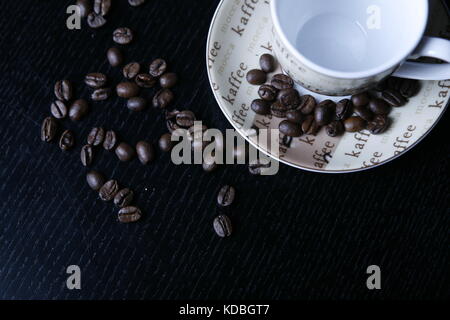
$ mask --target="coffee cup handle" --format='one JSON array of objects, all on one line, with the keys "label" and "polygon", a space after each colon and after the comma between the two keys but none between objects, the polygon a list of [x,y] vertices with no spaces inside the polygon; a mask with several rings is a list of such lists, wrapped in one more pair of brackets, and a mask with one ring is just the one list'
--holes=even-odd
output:
[{"label": "coffee cup handle", "polygon": [[430,57],[439,59],[448,62],[443,64],[436,64],[413,62],[408,61],[402,64],[394,74],[395,76],[403,78],[422,80],[445,80],[450,79],[450,41],[444,39],[432,37],[424,37],[422,41],[414,52],[410,57],[410,59],[416,59],[420,57]]}]

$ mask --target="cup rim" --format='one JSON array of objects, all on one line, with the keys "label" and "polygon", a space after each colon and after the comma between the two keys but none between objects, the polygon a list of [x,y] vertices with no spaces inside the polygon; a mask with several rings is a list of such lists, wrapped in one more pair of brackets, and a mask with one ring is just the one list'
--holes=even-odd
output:
[{"label": "cup rim", "polygon": [[424,18],[421,23],[420,34],[411,46],[402,50],[387,62],[379,66],[363,71],[351,72],[339,71],[324,67],[319,65],[307,58],[296,49],[288,39],[280,23],[277,3],[283,0],[270,0],[270,7],[272,22],[277,33],[283,43],[294,57],[299,60],[311,69],[325,75],[340,79],[359,79],[371,77],[382,73],[400,64],[411,55],[420,43],[425,33],[428,22],[429,8],[428,0],[415,0],[420,2],[421,9],[424,14]]}]

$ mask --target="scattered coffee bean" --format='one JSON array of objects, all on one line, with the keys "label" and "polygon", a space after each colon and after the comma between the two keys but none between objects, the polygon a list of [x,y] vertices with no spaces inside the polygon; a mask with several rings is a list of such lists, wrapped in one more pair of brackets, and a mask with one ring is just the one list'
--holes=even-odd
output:
[{"label": "scattered coffee bean", "polygon": [[177,84],[178,80],[178,76],[174,73],[166,73],[162,75],[161,75],[159,79],[160,86],[163,88],[167,88],[168,89],[173,87]]},{"label": "scattered coffee bean", "polygon": [[288,108],[279,101],[275,101],[271,106],[271,114],[274,116],[278,118],[285,118],[287,114]]},{"label": "scattered coffee bean", "polygon": [[169,89],[161,89],[161,90],[157,92],[153,98],[153,107],[163,109],[167,107],[171,104],[174,99],[174,95],[172,91]]},{"label": "scattered coffee bean", "polygon": [[128,144],[124,142],[123,142],[119,144],[115,150],[116,155],[120,161],[125,162],[131,161],[134,157],[135,157],[136,153],[133,147]]},{"label": "scattered coffee bean", "polygon": [[157,78],[164,74],[167,70],[167,64],[165,60],[158,58],[160,59],[155,59],[150,65],[149,70],[149,74],[156,78]]},{"label": "scattered coffee bean", "polygon": [[80,12],[80,16],[83,18],[87,17],[88,15],[92,10],[92,5],[91,0],[77,0],[76,4],[79,8]]},{"label": "scattered coffee bean", "polygon": [[189,128],[194,125],[194,121],[196,120],[195,114],[191,111],[188,110],[182,111],[176,114],[176,124],[182,128]]},{"label": "scattered coffee bean", "polygon": [[63,80],[56,82],[56,83],[54,87],[54,93],[57,99],[63,101],[68,101],[72,99],[73,95],[73,90],[72,83],[68,80]]},{"label": "scattered coffee bean", "polygon": [[358,116],[354,116],[345,120],[344,123],[345,131],[350,132],[356,132],[360,131],[364,129],[366,125],[366,121],[360,117]]},{"label": "scattered coffee bean", "polygon": [[314,112],[315,120],[315,121],[319,126],[323,126],[327,125],[334,119],[335,115],[336,105],[333,101],[329,100],[325,100],[318,104]]},{"label": "scattered coffee bean", "polygon": [[297,90],[292,88],[288,88],[290,89],[285,89],[280,91],[278,94],[277,99],[284,105],[290,109],[295,109],[301,104],[302,100]]},{"label": "scattered coffee bean", "polygon": [[259,87],[258,93],[260,97],[264,100],[269,101],[273,101],[276,99],[278,91],[276,88],[270,85],[263,85]]},{"label": "scattered coffee bean", "polygon": [[287,112],[286,115],[287,120],[293,123],[297,124],[301,124],[304,118],[304,115],[298,110],[291,110]]},{"label": "scattered coffee bean", "polygon": [[138,157],[138,158],[143,165],[146,165],[152,162],[155,158],[155,151],[153,145],[145,141],[139,141],[136,145],[136,150]]},{"label": "scattered coffee bean", "polygon": [[140,97],[134,97],[127,100],[127,107],[129,110],[137,112],[145,109],[147,105],[147,101],[144,98]]},{"label": "scattered coffee bean", "polygon": [[108,61],[112,67],[116,67],[121,65],[122,64],[124,59],[123,56],[122,52],[119,48],[113,47],[107,50],[107,57]]},{"label": "scattered coffee bean", "polygon": [[113,39],[116,43],[124,45],[129,44],[133,39],[133,33],[130,28],[124,27],[120,27],[122,28],[117,28],[113,33]]},{"label": "scattered coffee bean", "polygon": [[262,54],[259,61],[260,65],[260,67],[264,72],[269,73],[273,72],[276,68],[276,64],[275,59],[271,54]]},{"label": "scattered coffee bean", "polygon": [[369,104],[369,108],[374,114],[379,115],[388,115],[391,110],[391,108],[384,100],[380,99],[372,99]]},{"label": "scattered coffee bean", "polygon": [[219,206],[226,207],[230,206],[234,201],[235,197],[235,188],[231,186],[227,185],[224,185],[219,191],[217,198],[217,202]]},{"label": "scattered coffee bean", "polygon": [[368,106],[360,107],[356,107],[355,105],[354,112],[355,114],[363,119],[363,120],[368,121],[372,120],[374,116],[374,114],[366,107]]},{"label": "scattered coffee bean", "polygon": [[320,129],[320,126],[316,123],[315,118],[313,115],[308,115],[303,122],[301,128],[302,126],[302,131],[306,134],[316,136]]},{"label": "scattered coffee bean", "polygon": [[92,146],[90,145],[86,145],[82,147],[80,156],[81,160],[83,166],[87,167],[91,165],[93,161],[94,155],[94,151]]},{"label": "scattered coffee bean", "polygon": [[132,6],[137,7],[135,6],[139,6],[145,3],[145,0],[128,0],[128,3]]},{"label": "scattered coffee bean", "polygon": [[344,120],[351,116],[353,113],[353,105],[350,99],[344,99],[340,101],[339,101],[336,106],[336,120]]},{"label": "scattered coffee bean", "polygon": [[328,136],[332,137],[336,137],[342,135],[345,131],[345,129],[343,123],[339,120],[331,122],[329,125],[326,126],[326,132]]},{"label": "scattered coffee bean", "polygon": [[171,134],[169,133],[167,133],[162,135],[158,142],[159,147],[161,151],[166,152],[170,152],[172,149],[174,145],[174,143],[171,139]]},{"label": "scattered coffee bean", "polygon": [[92,12],[88,14],[87,18],[87,22],[90,28],[99,28],[105,25],[107,21],[106,20],[102,15],[99,15],[94,12]]},{"label": "scattered coffee bean", "polygon": [[55,137],[58,129],[58,125],[56,120],[52,117],[48,117],[44,119],[44,120],[41,127],[41,140],[45,142],[51,142]]},{"label": "scattered coffee bean", "polygon": [[105,86],[107,82],[107,77],[105,74],[101,73],[90,73],[86,75],[84,81],[86,85],[92,88],[96,89],[101,88]]},{"label": "scattered coffee bean", "polygon": [[131,62],[124,66],[123,71],[123,76],[128,79],[130,79],[130,80],[134,78],[139,74],[140,70],[140,64],[136,62]]},{"label": "scattered coffee bean", "polygon": [[114,204],[119,208],[123,208],[128,206],[132,203],[134,196],[134,195],[133,191],[128,188],[124,188],[126,189],[123,189],[118,192],[117,193],[114,198]]},{"label": "scattered coffee bean", "polygon": [[271,103],[268,101],[260,99],[255,99],[251,104],[251,109],[257,114],[261,115],[265,115],[270,114],[270,111]]},{"label": "scattered coffee bean", "polygon": [[59,141],[59,146],[61,150],[66,151],[72,149],[75,144],[75,138],[73,132],[69,130],[65,130],[62,134]]},{"label": "scattered coffee bean", "polygon": [[68,110],[66,105],[63,101],[57,100],[51,104],[51,114],[57,119],[62,119],[66,117],[68,113]]},{"label": "scattered coffee bean", "polygon": [[421,87],[419,81],[411,79],[400,79],[402,80],[398,90],[403,97],[407,99],[417,95],[419,92]]},{"label": "scattered coffee bean", "polygon": [[376,115],[374,119],[367,124],[367,127],[368,131],[375,135],[384,133],[389,127],[390,123],[389,118],[385,115]]},{"label": "scattered coffee bean", "polygon": [[248,72],[246,76],[247,82],[253,85],[261,85],[265,83],[267,79],[267,76],[265,72],[261,70],[257,69],[253,69]]},{"label": "scattered coffee bean", "polygon": [[105,131],[103,128],[99,127],[93,127],[88,135],[87,140],[88,145],[96,146],[100,146],[104,142],[105,136]]},{"label": "scattered coffee bean", "polygon": [[271,83],[272,86],[279,90],[293,88],[294,84],[294,83],[293,79],[286,75],[282,74],[278,74],[273,76]]},{"label": "scattered coffee bean", "polygon": [[103,175],[98,172],[94,171],[90,171],[86,176],[86,180],[90,188],[94,190],[94,191],[98,191],[103,186],[105,182],[105,177],[104,179]]},{"label": "scattered coffee bean", "polygon": [[112,130],[108,130],[105,135],[105,138],[103,142],[103,148],[108,151],[114,150],[115,147],[117,143],[117,137],[116,133]]},{"label": "scattered coffee bean", "polygon": [[95,101],[103,101],[108,99],[112,94],[112,90],[109,88],[99,88],[101,89],[96,89],[96,90],[92,92],[91,97],[92,100]]},{"label": "scattered coffee bean", "polygon": [[400,107],[406,104],[407,102],[407,100],[399,93],[393,90],[389,89],[384,91],[383,90],[382,97],[383,99],[392,106],[395,107]]},{"label": "scattered coffee bean", "polygon": [[213,227],[215,231],[218,236],[224,238],[230,236],[232,233],[232,227],[231,222],[228,216],[224,215],[219,215],[221,216],[216,217],[213,222]]},{"label": "scattered coffee bean", "polygon": [[294,137],[300,137],[303,133],[299,124],[294,123],[287,120],[283,120],[279,125],[279,129],[281,133],[287,136]]},{"label": "scattered coffee bean", "polygon": [[69,110],[69,116],[72,121],[78,121],[82,119],[88,112],[89,110],[89,106],[86,100],[82,99],[77,99],[79,100],[74,101],[70,107]]},{"label": "scattered coffee bean", "polygon": [[142,217],[142,213],[140,209],[136,207],[132,206],[128,207],[126,207],[121,209],[118,214],[118,220],[122,223],[130,223],[137,222]]},{"label": "scattered coffee bean", "polygon": [[99,190],[99,196],[102,201],[112,201],[119,190],[119,185],[117,181],[115,180],[110,180],[103,184],[103,185]]},{"label": "scattered coffee bean", "polygon": [[122,82],[118,84],[116,88],[116,92],[119,97],[125,98],[129,98],[136,97],[139,93],[140,90],[137,84],[132,82]]},{"label": "scattered coffee bean", "polygon": [[369,97],[368,93],[364,92],[364,93],[357,94],[352,96],[351,98],[352,102],[355,107],[363,107],[367,105],[370,101],[370,97]]},{"label": "scattered coffee bean", "polygon": [[312,114],[317,105],[316,101],[314,97],[310,95],[306,95],[302,97],[302,98],[300,106],[298,108],[301,112],[302,114],[307,115]]},{"label": "scattered coffee bean", "polygon": [[95,0],[94,3],[94,12],[99,15],[104,16],[108,14],[110,10],[111,6],[111,0]]},{"label": "scattered coffee bean", "polygon": [[146,74],[142,73],[143,74],[138,74],[135,79],[136,84],[140,87],[145,88],[151,88],[155,85],[156,81],[156,79],[152,76],[150,74]]}]

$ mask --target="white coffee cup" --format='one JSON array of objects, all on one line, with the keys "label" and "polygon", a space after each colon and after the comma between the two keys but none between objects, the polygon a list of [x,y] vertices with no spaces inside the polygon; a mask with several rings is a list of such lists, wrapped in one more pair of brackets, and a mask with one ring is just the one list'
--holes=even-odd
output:
[{"label": "white coffee cup", "polygon": [[423,80],[441,80],[450,79],[450,63],[434,64],[405,61],[423,56],[432,57],[450,62],[450,41],[438,38],[423,37],[427,25],[429,8],[428,0],[271,0],[271,12],[273,23],[273,50],[281,66],[297,83],[314,92],[332,96],[352,95],[369,89],[391,74],[399,77]]}]

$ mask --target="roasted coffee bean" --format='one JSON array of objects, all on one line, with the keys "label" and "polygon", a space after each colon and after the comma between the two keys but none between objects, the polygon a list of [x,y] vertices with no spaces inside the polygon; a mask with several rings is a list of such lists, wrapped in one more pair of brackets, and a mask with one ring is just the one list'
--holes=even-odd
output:
[{"label": "roasted coffee bean", "polygon": [[155,158],[155,151],[153,145],[145,141],[139,141],[136,145],[136,150],[138,157],[138,158],[143,165],[146,165],[152,162]]},{"label": "roasted coffee bean", "polygon": [[304,115],[298,110],[291,110],[287,112],[286,115],[287,120],[293,123],[299,124],[303,121],[304,117]]},{"label": "roasted coffee bean", "polygon": [[123,76],[128,79],[130,79],[130,80],[134,78],[139,74],[140,70],[140,64],[136,62],[131,62],[124,66],[123,71]]},{"label": "roasted coffee bean", "polygon": [[372,120],[374,116],[374,114],[369,110],[367,106],[361,107],[356,107],[355,105],[354,112],[355,114],[363,119],[363,120],[368,121]]},{"label": "roasted coffee bean", "polygon": [[119,190],[119,185],[117,181],[115,180],[110,180],[103,184],[99,191],[99,196],[102,201],[109,201],[113,200]]},{"label": "roasted coffee bean", "polygon": [[319,126],[324,126],[330,123],[334,119],[335,115],[336,105],[333,101],[329,100],[325,100],[318,104],[314,111],[315,121]]},{"label": "roasted coffee bean", "polygon": [[172,149],[174,145],[174,143],[171,139],[171,134],[169,133],[167,133],[162,135],[158,142],[159,147],[161,151],[166,152],[170,152]]},{"label": "roasted coffee bean", "polygon": [[378,83],[377,84],[373,89],[378,92],[381,92],[387,89],[388,85],[387,84],[387,80],[384,80]]},{"label": "roasted coffee bean", "polygon": [[402,79],[401,84],[399,90],[398,90],[403,97],[407,99],[417,95],[419,92],[421,87],[419,81],[411,79]]},{"label": "roasted coffee bean", "polygon": [[99,146],[103,144],[105,137],[105,131],[103,128],[99,127],[95,127],[93,128],[92,128],[89,134],[88,133],[87,142],[88,144],[94,146]]},{"label": "roasted coffee bean", "polygon": [[161,75],[159,79],[160,86],[163,88],[168,88],[168,89],[173,87],[177,84],[178,80],[178,76],[174,73],[166,73],[162,75]]},{"label": "roasted coffee bean", "polygon": [[135,156],[136,154],[136,152],[133,147],[128,144],[124,142],[122,142],[116,147],[115,151],[116,155],[120,161],[125,162],[131,161]]},{"label": "roasted coffee bean", "polygon": [[130,28],[124,27],[120,27],[122,28],[117,28],[113,33],[113,39],[116,43],[124,45],[129,44],[133,39],[133,33]]},{"label": "roasted coffee bean", "polygon": [[287,120],[283,120],[279,125],[279,129],[281,133],[287,136],[294,137],[300,137],[303,133],[300,124],[298,124],[291,122]]},{"label": "roasted coffee bean", "polygon": [[139,93],[140,90],[138,85],[136,83],[130,82],[122,82],[118,84],[116,88],[116,92],[119,97],[125,98],[129,98],[136,97]]},{"label": "roasted coffee bean", "polygon": [[283,136],[280,139],[280,145],[286,147],[286,148],[290,148],[293,140],[293,138],[285,135],[281,135]]},{"label": "roasted coffee bean", "polygon": [[262,54],[259,61],[261,70],[267,73],[270,73],[276,70],[276,65],[275,58],[270,54]]},{"label": "roasted coffee bean", "polygon": [[260,97],[264,100],[269,101],[273,101],[276,99],[278,91],[276,88],[270,85],[263,85],[259,87],[258,93]]},{"label": "roasted coffee bean", "polygon": [[61,150],[65,151],[69,150],[74,147],[75,143],[75,138],[73,132],[69,130],[65,130],[62,134],[59,141],[59,146]]},{"label": "roasted coffee bean", "polygon": [[61,80],[56,83],[54,87],[54,93],[57,99],[63,101],[68,101],[72,99],[73,95],[73,90],[72,83],[68,80]]},{"label": "roasted coffee bean", "polygon": [[407,101],[401,94],[396,91],[388,89],[390,90],[387,90],[383,91],[382,96],[383,99],[392,106],[395,107],[400,107],[406,104],[408,102]]},{"label": "roasted coffee bean", "polygon": [[389,118],[385,115],[376,115],[374,119],[367,124],[367,130],[370,132],[375,135],[384,133],[389,127],[390,123]]},{"label": "roasted coffee bean", "polygon": [[203,171],[208,172],[212,172],[216,170],[218,166],[216,162],[214,161],[207,161],[205,160],[202,164]]},{"label": "roasted coffee bean", "polygon": [[101,88],[105,86],[107,82],[107,77],[105,74],[101,73],[90,73],[86,75],[84,81],[86,85],[92,88],[96,89]]},{"label": "roasted coffee bean", "polygon": [[152,88],[156,83],[156,79],[152,76],[150,74],[146,74],[142,73],[143,74],[138,74],[135,79],[136,84],[140,87],[145,88]]},{"label": "roasted coffee bean", "polygon": [[91,165],[93,161],[94,155],[94,151],[92,146],[90,145],[86,145],[82,147],[80,156],[83,166],[87,167]]},{"label": "roasted coffee bean", "polygon": [[111,6],[111,0],[94,0],[94,12],[99,15],[104,16],[108,14],[110,10]]},{"label": "roasted coffee bean", "polygon": [[174,120],[170,119],[166,121],[166,126],[168,130],[171,134],[175,131],[182,128],[179,127],[181,126],[178,126]]},{"label": "roasted coffee bean", "polygon": [[261,85],[265,83],[267,79],[267,76],[265,72],[261,70],[257,69],[253,69],[248,72],[246,76],[246,79],[249,84],[256,85]]},{"label": "roasted coffee bean", "polygon": [[354,106],[355,107],[363,107],[367,105],[370,101],[370,97],[367,92],[365,92],[363,93],[357,94],[352,96],[351,99]]},{"label": "roasted coffee bean", "polygon": [[105,183],[105,179],[101,173],[94,171],[90,171],[86,176],[86,180],[90,188],[94,190],[94,191],[98,191]]},{"label": "roasted coffee bean", "polygon": [[261,115],[265,115],[270,114],[270,111],[271,103],[268,101],[260,99],[255,99],[251,104],[251,109],[257,114]]},{"label": "roasted coffee bean", "polygon": [[92,10],[92,5],[91,0],[77,0],[76,4],[79,8],[80,12],[80,16],[83,18],[87,17],[88,15]]},{"label": "roasted coffee bean", "polygon": [[87,18],[87,22],[90,28],[99,28],[105,25],[107,21],[106,20],[102,15],[99,15],[94,12],[92,12],[88,14]]},{"label": "roasted coffee bean", "polygon": [[103,142],[103,148],[108,151],[114,150],[115,147],[117,143],[117,137],[116,133],[112,130],[110,130],[105,133],[105,138]]},{"label": "roasted coffee bean", "polygon": [[121,209],[118,214],[118,218],[119,222],[124,223],[130,223],[137,222],[142,217],[142,213],[140,209],[136,207],[132,206],[130,206]]},{"label": "roasted coffee bean", "polygon": [[391,110],[391,108],[384,100],[380,99],[372,99],[369,104],[369,108],[374,114],[379,115],[384,115],[389,114],[389,113]]},{"label": "roasted coffee bean", "polygon": [[51,142],[55,137],[58,129],[58,125],[56,120],[52,117],[48,117],[44,119],[44,120],[41,127],[41,140],[45,142]]},{"label": "roasted coffee bean", "polygon": [[128,3],[132,6],[136,7],[141,5],[145,3],[145,0],[128,0]]},{"label": "roasted coffee bean", "polygon": [[277,99],[284,105],[290,109],[295,109],[299,106],[302,101],[301,97],[296,89],[290,88],[291,89],[287,89],[281,90],[278,94]]},{"label": "roasted coffee bean", "polygon": [[112,94],[112,90],[109,88],[101,88],[93,91],[91,95],[91,99],[94,101],[103,101],[108,99]]},{"label": "roasted coffee bean", "polygon": [[127,107],[129,110],[137,112],[145,109],[147,105],[147,101],[144,98],[140,97],[134,97],[127,100]]},{"label": "roasted coffee bean", "polygon": [[176,117],[175,117],[177,125],[181,127],[182,128],[189,128],[194,125],[194,121],[196,120],[195,114],[192,112],[188,110],[186,110],[176,114]]},{"label": "roasted coffee bean", "polygon": [[345,131],[350,132],[356,132],[360,131],[364,129],[366,125],[366,121],[360,117],[358,116],[354,116],[345,120],[344,123]]},{"label": "roasted coffee bean", "polygon": [[54,117],[58,119],[62,119],[66,117],[68,113],[68,110],[66,105],[63,101],[57,100],[51,104],[51,113]]},{"label": "roasted coffee bean", "polygon": [[153,107],[163,109],[170,105],[174,99],[174,95],[172,91],[169,89],[161,89],[161,90],[157,92],[153,98]]},{"label": "roasted coffee bean", "polygon": [[316,136],[320,129],[320,126],[316,123],[315,118],[313,115],[308,115],[303,122],[301,127],[303,132],[306,134]]},{"label": "roasted coffee bean", "polygon": [[122,64],[124,59],[123,56],[122,52],[119,48],[113,47],[107,50],[107,57],[108,61],[112,67],[116,67],[121,65]]},{"label": "roasted coffee bean", "polygon": [[164,74],[167,70],[167,64],[165,60],[163,59],[157,58],[159,59],[155,59],[150,65],[149,70],[149,74],[156,78],[159,77]]},{"label": "roasted coffee bean", "polygon": [[271,165],[270,162],[266,164],[261,163],[259,160],[256,160],[249,164],[248,168],[251,175],[261,175],[264,170],[270,168]]},{"label": "roasted coffee bean", "polygon": [[213,222],[213,227],[216,233],[219,237],[224,238],[230,236],[232,233],[232,226],[231,221],[228,216],[224,215],[219,215],[221,216],[216,217]]},{"label": "roasted coffee bean", "polygon": [[312,114],[317,105],[316,101],[314,97],[310,95],[306,95],[302,97],[300,106],[298,108],[301,112],[302,114],[307,115]]},{"label": "roasted coffee bean", "polygon": [[217,198],[217,202],[219,206],[226,207],[231,205],[234,201],[236,192],[234,187],[228,185],[224,185],[219,191]]},{"label": "roasted coffee bean", "polygon": [[333,137],[339,136],[343,134],[345,130],[344,126],[342,122],[338,120],[339,121],[334,121],[330,123],[330,124],[326,126],[326,132],[328,136]]},{"label": "roasted coffee bean", "polygon": [[282,74],[277,74],[275,75],[274,75],[271,81],[271,85],[277,89],[280,90],[286,89],[293,88],[294,84],[294,82],[292,78],[286,75]]},{"label": "roasted coffee bean", "polygon": [[351,116],[353,113],[353,105],[350,99],[344,99],[340,101],[339,101],[336,106],[336,120],[344,120]]},{"label": "roasted coffee bean", "polygon": [[134,195],[133,191],[128,188],[124,188],[126,189],[123,189],[118,192],[117,193],[114,198],[114,204],[119,208],[123,208],[128,206],[132,203],[134,196]]},{"label": "roasted coffee bean", "polygon": [[271,106],[271,114],[276,117],[279,118],[285,118],[288,110],[288,108],[279,101],[275,101]]},{"label": "roasted coffee bean", "polygon": [[70,107],[69,110],[69,116],[72,121],[78,121],[82,119],[88,112],[89,110],[89,106],[86,100],[82,99],[77,99],[79,100],[74,101]]},{"label": "roasted coffee bean", "polygon": [[391,89],[395,91],[400,91],[401,83],[402,83],[402,79],[400,78],[391,76],[385,81],[386,85],[386,87],[383,91],[387,89]]}]

